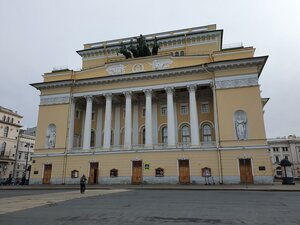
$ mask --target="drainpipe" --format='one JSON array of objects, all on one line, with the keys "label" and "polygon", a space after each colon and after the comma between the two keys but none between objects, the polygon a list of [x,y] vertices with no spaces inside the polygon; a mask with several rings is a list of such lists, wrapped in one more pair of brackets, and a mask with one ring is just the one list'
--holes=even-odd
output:
[{"label": "drainpipe", "polygon": [[[213,93],[214,112],[214,116],[215,132],[216,145],[217,151],[218,163],[219,181],[220,184],[223,184],[223,173],[222,158],[222,154],[220,148],[220,142],[219,127],[218,116],[217,101],[215,81],[215,73],[208,70],[204,64],[203,63],[202,67],[206,72],[212,75],[212,81],[211,85]],[[209,54],[209,56],[212,62],[214,61],[212,54]]]}]

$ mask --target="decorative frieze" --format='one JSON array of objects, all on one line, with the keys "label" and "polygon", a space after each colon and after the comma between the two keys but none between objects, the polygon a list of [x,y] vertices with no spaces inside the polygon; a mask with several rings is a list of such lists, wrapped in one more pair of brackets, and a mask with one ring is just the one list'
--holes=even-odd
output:
[{"label": "decorative frieze", "polygon": [[173,62],[171,59],[161,59],[157,60],[153,60],[152,64],[151,62],[150,64],[152,65],[152,69],[155,70],[157,70],[168,69]]},{"label": "decorative frieze", "polygon": [[122,64],[117,64],[119,65],[115,65],[107,67],[107,69],[106,70],[109,75],[115,75],[124,74],[125,72],[125,66]]},{"label": "decorative frieze", "polygon": [[69,103],[70,99],[70,97],[68,96],[60,96],[56,97],[46,96],[41,96],[40,99],[40,105],[47,105],[62,104]]},{"label": "decorative frieze", "polygon": [[216,88],[219,89],[233,88],[242,87],[257,86],[258,84],[258,80],[255,78],[250,78],[246,79],[240,79],[228,80],[216,81]]}]

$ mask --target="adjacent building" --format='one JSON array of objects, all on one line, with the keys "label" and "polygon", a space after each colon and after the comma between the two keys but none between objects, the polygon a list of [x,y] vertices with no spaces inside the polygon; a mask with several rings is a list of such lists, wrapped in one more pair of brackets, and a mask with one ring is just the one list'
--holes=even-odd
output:
[{"label": "adjacent building", "polygon": [[283,159],[288,159],[293,165],[292,164],[293,172],[293,176],[296,178],[300,178],[300,137],[296,137],[296,135],[290,135],[287,137],[280,137],[276,138],[268,139],[268,143],[270,147],[269,150],[273,166],[274,176],[281,179],[282,173],[281,167],[279,162]]},{"label": "adjacent building", "polygon": [[255,48],[239,46],[223,47],[223,30],[217,29],[215,25],[204,26],[100,42],[85,44],[83,49],[76,52],[82,57],[82,70],[56,69],[43,75],[43,81],[31,85],[40,91],[40,100],[36,142],[30,182],[47,184],[78,183],[82,174],[87,175],[90,184],[98,183],[105,184],[122,183],[126,184],[159,183],[205,183],[208,178],[213,178],[215,183],[272,183],[273,179],[272,166],[268,152],[263,116],[263,106],[266,102],[260,95],[259,77],[267,60],[267,56],[254,56]]},{"label": "adjacent building", "polygon": [[17,146],[19,133],[22,126],[21,124],[22,116],[10,109],[5,108],[0,105],[0,178],[6,178],[13,177],[14,169],[15,165],[15,161]]},{"label": "adjacent building", "polygon": [[34,152],[35,140],[35,136],[33,136],[26,133],[28,133],[32,134],[32,129],[26,130],[21,130],[19,137],[18,146],[16,154],[16,159],[14,177],[20,179],[24,176],[28,179],[30,178],[30,174],[32,162],[32,156]]}]

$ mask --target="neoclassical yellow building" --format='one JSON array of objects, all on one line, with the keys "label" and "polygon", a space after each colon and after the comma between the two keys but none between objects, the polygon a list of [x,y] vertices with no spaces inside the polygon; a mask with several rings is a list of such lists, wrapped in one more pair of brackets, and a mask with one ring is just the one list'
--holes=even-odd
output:
[{"label": "neoclassical yellow building", "polygon": [[223,30],[216,29],[216,25],[197,27],[94,43],[85,44],[84,49],[76,52],[82,57],[82,70],[76,71],[65,69],[57,69],[43,75],[43,82],[31,85],[40,91],[40,101],[35,152],[30,183],[58,184],[78,183],[80,175],[84,174],[88,176],[89,183],[112,184],[181,183],[203,184],[207,182],[224,183],[272,183],[273,175],[266,139],[263,116],[263,106],[266,101],[261,98],[258,80],[268,56],[254,57],[255,48],[239,46],[228,48],[222,48]]}]

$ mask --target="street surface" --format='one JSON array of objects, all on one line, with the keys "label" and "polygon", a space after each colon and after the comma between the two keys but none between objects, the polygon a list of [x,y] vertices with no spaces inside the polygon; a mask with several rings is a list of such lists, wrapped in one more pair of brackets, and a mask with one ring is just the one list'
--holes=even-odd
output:
[{"label": "street surface", "polygon": [[[266,225],[284,224],[285,225],[300,225],[300,192],[274,192],[252,191],[236,191],[166,190],[114,190],[87,190],[86,194],[82,195],[77,191],[52,191],[49,195],[47,190],[36,192],[32,191],[32,194],[25,192],[28,195],[14,197],[0,198],[0,224],[7,225],[55,225],[94,225],[98,224],[119,225],[125,225],[129,224],[138,225],[158,224],[187,225],[191,224],[198,225],[238,225],[242,224],[257,225],[257,224]],[[17,194],[20,190],[0,190],[5,193],[9,191],[10,195],[14,192]]]}]

